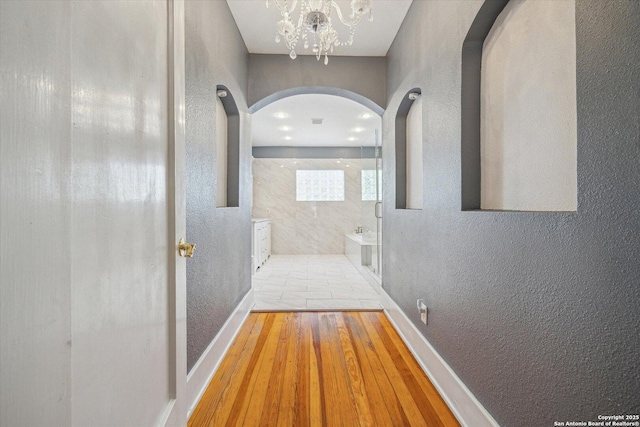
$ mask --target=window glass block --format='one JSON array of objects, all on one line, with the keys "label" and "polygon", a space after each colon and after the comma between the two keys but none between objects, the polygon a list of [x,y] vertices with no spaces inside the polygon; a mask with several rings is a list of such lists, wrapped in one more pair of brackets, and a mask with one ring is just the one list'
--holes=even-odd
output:
[{"label": "window glass block", "polygon": [[296,201],[345,201],[344,170],[296,170]]}]

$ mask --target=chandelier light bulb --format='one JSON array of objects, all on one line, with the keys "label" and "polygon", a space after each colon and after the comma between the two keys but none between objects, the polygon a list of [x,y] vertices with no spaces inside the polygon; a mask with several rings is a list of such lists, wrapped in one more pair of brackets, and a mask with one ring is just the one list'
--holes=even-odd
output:
[{"label": "chandelier light bulb", "polygon": [[294,49],[291,50],[289,55],[291,59],[296,59],[297,55]]},{"label": "chandelier light bulb", "polygon": [[295,27],[291,21],[285,18],[277,23],[276,28],[279,34],[284,36],[287,38],[290,36],[294,35],[295,31]]},{"label": "chandelier light bulb", "polygon": [[363,15],[369,13],[371,9],[370,1],[364,0],[352,0],[351,3],[352,12],[356,15]]}]

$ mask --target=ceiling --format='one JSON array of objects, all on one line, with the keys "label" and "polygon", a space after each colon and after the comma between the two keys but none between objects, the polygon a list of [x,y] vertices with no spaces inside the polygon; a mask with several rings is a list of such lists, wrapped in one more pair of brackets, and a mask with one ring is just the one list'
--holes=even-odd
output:
[{"label": "ceiling", "polygon": [[[353,45],[336,47],[332,55],[341,56],[385,56],[395,37],[413,0],[373,0],[373,10],[374,22],[369,22],[366,16],[357,26]],[[289,54],[284,42],[277,44],[275,40],[276,31],[275,24],[282,18],[273,0],[267,10],[265,0],[226,0],[244,41],[249,53],[266,54]],[[348,29],[334,18],[334,27],[340,35],[340,41],[346,41],[348,37]],[[350,14],[350,0],[333,0],[338,4],[345,15]],[[296,51],[297,55],[307,55],[312,54],[310,49],[305,50],[300,45]],[[298,0],[298,5],[292,16],[297,23],[300,8]]]},{"label": "ceiling", "polygon": [[[356,146],[371,146],[375,145],[374,134],[375,129],[380,129],[382,118],[368,108],[352,100],[338,96],[322,94],[304,94],[288,97],[274,102],[252,114],[252,146],[284,146],[313,147],[324,146],[333,147]],[[322,124],[312,124],[312,118],[323,118]]]}]

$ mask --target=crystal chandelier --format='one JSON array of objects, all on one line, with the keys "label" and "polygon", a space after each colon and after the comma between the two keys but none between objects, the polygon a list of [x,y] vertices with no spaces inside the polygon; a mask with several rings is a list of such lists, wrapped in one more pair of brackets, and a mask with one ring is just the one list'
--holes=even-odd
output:
[{"label": "crystal chandelier", "polygon": [[[324,64],[328,64],[328,54],[333,52],[334,47],[352,45],[356,27],[364,15],[369,15],[369,21],[373,21],[372,8],[372,0],[351,0],[351,13],[346,18],[334,0],[300,0],[300,13],[296,26],[292,19],[298,0],[266,0],[267,9],[272,1],[280,11],[282,18],[276,25],[277,34],[275,40],[277,44],[283,39],[292,59],[297,58],[296,49],[297,44],[301,39],[305,50],[310,47],[318,60],[324,55]],[[332,14],[334,10],[340,22],[349,28],[349,37],[347,41],[339,41],[337,32],[332,25]]]}]

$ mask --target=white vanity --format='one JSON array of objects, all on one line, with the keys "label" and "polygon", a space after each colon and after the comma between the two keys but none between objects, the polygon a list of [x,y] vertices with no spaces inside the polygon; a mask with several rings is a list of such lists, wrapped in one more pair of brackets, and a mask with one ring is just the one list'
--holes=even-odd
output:
[{"label": "white vanity", "polygon": [[262,267],[271,255],[271,221],[267,218],[252,218],[252,273],[254,273]]}]

